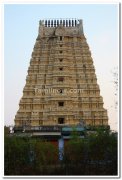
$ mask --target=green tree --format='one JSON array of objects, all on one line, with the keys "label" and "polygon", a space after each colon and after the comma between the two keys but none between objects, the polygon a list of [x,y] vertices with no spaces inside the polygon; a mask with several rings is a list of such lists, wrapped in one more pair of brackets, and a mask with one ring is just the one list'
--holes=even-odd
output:
[{"label": "green tree", "polygon": [[28,164],[29,160],[28,151],[29,153],[29,148],[28,143],[21,138],[17,137],[5,137],[4,155],[5,157],[4,156],[5,164],[5,175],[19,175]]}]

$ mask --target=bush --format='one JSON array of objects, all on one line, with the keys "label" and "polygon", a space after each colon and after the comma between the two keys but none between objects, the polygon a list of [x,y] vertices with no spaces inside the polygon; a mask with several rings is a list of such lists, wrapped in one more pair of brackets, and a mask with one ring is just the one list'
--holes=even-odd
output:
[{"label": "bush", "polygon": [[58,147],[53,145],[49,142],[43,141],[37,139],[17,137],[13,136],[5,136],[5,159],[4,157],[5,163],[5,175],[117,175],[117,137],[116,133],[112,133],[108,130],[104,131],[99,129],[95,134],[89,135],[84,138],[85,139],[80,139],[76,134],[72,136],[72,139],[66,143],[65,142],[63,160],[61,161],[59,160]]}]

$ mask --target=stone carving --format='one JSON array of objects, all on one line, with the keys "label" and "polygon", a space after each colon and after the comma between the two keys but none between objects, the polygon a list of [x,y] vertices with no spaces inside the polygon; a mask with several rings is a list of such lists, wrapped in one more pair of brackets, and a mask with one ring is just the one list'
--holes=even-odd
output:
[{"label": "stone carving", "polygon": [[61,26],[60,26],[56,28],[55,33],[56,36],[64,36],[65,34],[65,27]]}]

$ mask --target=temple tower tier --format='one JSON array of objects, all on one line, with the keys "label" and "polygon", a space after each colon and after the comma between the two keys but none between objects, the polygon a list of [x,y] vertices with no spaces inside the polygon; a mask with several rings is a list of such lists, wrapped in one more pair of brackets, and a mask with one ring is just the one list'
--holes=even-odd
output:
[{"label": "temple tower tier", "polygon": [[19,105],[19,109],[15,117],[15,127],[29,126],[33,127],[38,126],[52,126],[54,125],[65,126],[82,124],[94,126],[108,125],[108,121],[107,110],[103,106],[103,99],[100,94],[100,89],[98,85],[92,58],[90,50],[83,32],[83,25],[82,20],[74,19],[49,19],[39,21],[39,29],[38,34],[33,50],[28,70],[28,74],[26,78],[26,82],[25,86],[23,90],[23,95],[20,101]]}]

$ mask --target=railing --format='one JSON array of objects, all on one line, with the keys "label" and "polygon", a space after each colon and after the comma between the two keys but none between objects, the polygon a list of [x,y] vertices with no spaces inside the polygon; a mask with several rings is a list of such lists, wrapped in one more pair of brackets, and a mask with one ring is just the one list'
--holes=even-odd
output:
[{"label": "railing", "polygon": [[77,19],[50,19],[52,20],[48,19],[50,20],[46,19],[45,20],[41,20],[40,23],[44,25],[46,27],[56,27],[61,25],[65,27],[75,27],[79,24],[79,20]]}]

